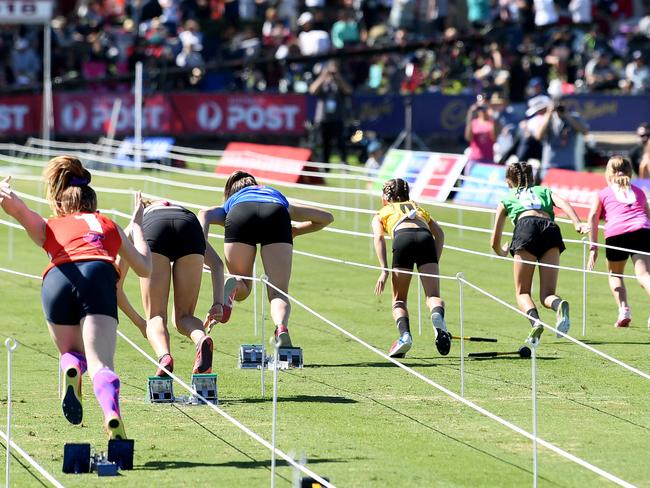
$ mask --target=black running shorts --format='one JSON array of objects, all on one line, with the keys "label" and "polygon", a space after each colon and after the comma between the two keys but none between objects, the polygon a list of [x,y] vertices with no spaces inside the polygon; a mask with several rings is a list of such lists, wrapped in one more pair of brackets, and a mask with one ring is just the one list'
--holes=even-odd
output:
[{"label": "black running shorts", "polygon": [[225,222],[225,243],[244,243],[254,246],[258,244],[264,245],[276,243],[284,243],[293,244],[291,220],[287,209],[282,205],[274,203],[250,202],[242,202],[233,206],[227,214]]},{"label": "black running shorts", "polygon": [[414,265],[420,266],[430,263],[438,263],[435,241],[430,231],[423,228],[408,227],[399,229],[394,232],[393,239],[392,250],[393,258],[392,267],[403,269],[412,270]]},{"label": "black running shorts", "polygon": [[[606,238],[604,243],[607,245],[629,249],[644,252],[650,252],[650,229],[643,228],[638,230]],[[622,261],[627,260],[628,257],[634,254],[634,252],[625,251],[606,248],[606,257],[608,261]]]},{"label": "black running shorts", "polygon": [[202,228],[196,216],[190,211],[181,207],[173,207],[157,206],[148,209],[143,218],[143,230],[144,236],[152,252],[165,256],[172,262],[191,254],[205,255],[206,243]]},{"label": "black running shorts", "polygon": [[515,227],[510,248],[510,253],[514,256],[515,252],[522,249],[527,251],[539,259],[549,250],[555,247],[559,248],[561,254],[565,249],[560,229],[554,222],[547,218],[531,216],[527,216],[519,219]]},{"label": "black running shorts", "polygon": [[118,319],[116,287],[118,276],[117,272],[110,262],[96,260],[65,263],[54,267],[48,271],[43,280],[41,294],[42,304],[46,319],[50,323],[60,325],[79,325],[82,318],[88,315],[106,315]]}]

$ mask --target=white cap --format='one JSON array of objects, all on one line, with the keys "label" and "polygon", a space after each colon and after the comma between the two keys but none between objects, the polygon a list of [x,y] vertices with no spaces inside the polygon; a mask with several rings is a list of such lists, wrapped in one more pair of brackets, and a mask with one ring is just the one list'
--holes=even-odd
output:
[{"label": "white cap", "polygon": [[534,115],[541,110],[545,109],[551,104],[551,100],[548,96],[544,95],[539,95],[532,98],[528,101],[528,108],[526,111],[526,116],[530,117]]},{"label": "white cap", "polygon": [[306,24],[313,22],[313,15],[309,12],[303,12],[299,17],[297,20],[297,25],[299,26],[303,26]]}]

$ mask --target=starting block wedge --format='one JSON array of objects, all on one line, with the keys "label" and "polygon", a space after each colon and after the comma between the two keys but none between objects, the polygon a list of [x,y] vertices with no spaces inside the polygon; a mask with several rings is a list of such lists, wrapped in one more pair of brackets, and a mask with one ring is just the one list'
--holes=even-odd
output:
[{"label": "starting block wedge", "polygon": [[265,357],[263,346],[260,344],[245,344],[240,346],[238,366],[241,369],[259,369],[266,366],[268,362],[268,358]]},{"label": "starting block wedge", "polygon": [[90,444],[84,443],[81,444],[77,443],[64,444],[64,454],[62,471],[65,473],[77,474],[90,472],[90,468],[91,448]]},{"label": "starting block wedge", "polygon": [[134,439],[114,439],[108,441],[108,452],[106,461],[114,464],[121,470],[133,470],[134,446]]},{"label": "starting block wedge", "polygon": [[[209,403],[218,404],[218,395],[217,374],[211,373],[213,374],[193,374],[191,377],[191,382],[194,393],[198,394],[205,398]],[[196,399],[197,403],[204,403],[198,396]]]},{"label": "starting block wedge", "polygon": [[152,403],[169,403],[174,402],[173,383],[173,379],[169,377],[150,376],[148,379],[148,400]]},{"label": "starting block wedge", "polygon": [[91,471],[96,471],[98,476],[117,476],[118,472],[118,467],[116,463],[108,461],[104,453],[101,453],[93,457],[95,458],[91,459]]},{"label": "starting block wedge", "polygon": [[[303,360],[302,349],[298,347],[293,347],[289,348],[278,348],[278,369],[303,368]],[[269,369],[272,369],[275,356],[269,356]]]}]

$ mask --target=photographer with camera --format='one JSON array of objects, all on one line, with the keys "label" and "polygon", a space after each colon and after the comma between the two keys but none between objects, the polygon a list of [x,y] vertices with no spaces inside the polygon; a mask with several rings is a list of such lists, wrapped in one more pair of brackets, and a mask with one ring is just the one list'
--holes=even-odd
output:
[{"label": "photographer with camera", "polygon": [[584,167],[584,142],[582,136],[588,135],[588,127],[582,120],[578,113],[569,111],[565,105],[559,99],[550,103],[535,134],[535,138],[542,143],[541,179],[549,168],[567,169],[577,171]]},{"label": "photographer with camera", "polygon": [[490,113],[490,109],[486,99],[483,95],[478,95],[476,103],[472,104],[469,109],[467,115],[464,136],[469,145],[468,163],[466,167],[468,172],[473,164],[478,162],[487,163],[494,163],[494,145],[499,129],[498,124],[493,118]]},{"label": "photographer with camera", "polygon": [[333,139],[336,143],[342,163],[347,162],[347,153],[345,137],[345,123],[347,116],[347,97],[352,94],[352,87],[341,75],[334,60],[323,66],[321,73],[309,87],[309,93],[318,97],[314,121],[320,132],[322,147],[322,159],[323,163],[329,163]]}]

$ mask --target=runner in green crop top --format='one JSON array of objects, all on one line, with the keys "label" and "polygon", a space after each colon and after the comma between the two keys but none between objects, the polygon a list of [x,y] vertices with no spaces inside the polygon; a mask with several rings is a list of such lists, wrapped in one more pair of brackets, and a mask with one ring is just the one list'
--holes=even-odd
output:
[{"label": "runner in green crop top", "polygon": [[508,216],[515,225],[518,219],[521,214],[529,210],[539,210],[547,213],[552,221],[554,221],[554,214],[553,209],[554,205],[552,192],[549,188],[541,186],[534,186],[526,188],[522,187],[518,188],[511,188],[509,194],[501,202],[504,206]]},{"label": "runner in green crop top", "polygon": [[[507,168],[505,177],[511,192],[498,204],[491,242],[493,250],[503,258],[510,252],[514,258],[514,276],[517,302],[520,310],[526,313],[533,328],[527,340],[533,346],[537,345],[544,328],[539,322],[539,315],[531,296],[532,282],[536,262],[547,266],[540,266],[540,299],[545,307],[556,311],[556,327],[560,332],[558,338],[569,331],[570,323],[568,302],[560,298],[556,293],[560,253],[565,249],[560,229],[554,222],[553,206],[557,207],[570,217],[577,231],[584,234],[589,230],[587,224],[582,224],[571,205],[548,188],[540,186],[533,186],[532,167],[526,163],[516,163]],[[500,245],[506,215],[511,219],[515,226],[511,244]]]}]

